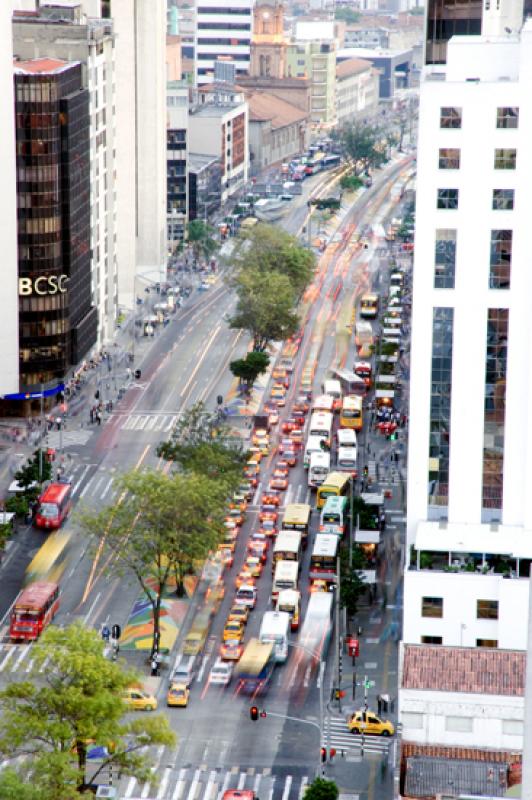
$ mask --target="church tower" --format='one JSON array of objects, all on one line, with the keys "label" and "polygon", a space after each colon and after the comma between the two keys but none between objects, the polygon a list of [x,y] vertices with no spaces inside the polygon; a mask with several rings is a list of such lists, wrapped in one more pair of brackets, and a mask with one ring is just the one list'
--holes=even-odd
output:
[{"label": "church tower", "polygon": [[266,0],[266,2],[259,2],[255,5],[253,19],[253,31],[251,45],[250,76],[260,78],[285,78],[286,44],[283,31],[284,9],[282,4],[276,0]]}]

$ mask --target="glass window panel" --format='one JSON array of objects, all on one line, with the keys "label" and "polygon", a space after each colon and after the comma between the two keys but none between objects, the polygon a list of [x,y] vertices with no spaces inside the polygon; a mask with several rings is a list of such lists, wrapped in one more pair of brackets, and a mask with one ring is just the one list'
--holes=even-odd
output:
[{"label": "glass window panel", "polygon": [[456,239],[457,233],[456,229],[436,229],[435,252],[435,273],[434,284],[435,288],[454,288],[455,280],[456,246]]},{"label": "glass window panel", "polygon": [[447,209],[456,210],[458,207],[458,189],[437,189],[437,209]]},{"label": "glass window panel", "polygon": [[512,253],[513,231],[505,229],[496,229],[491,231],[490,250],[490,280],[489,284],[490,288],[499,289],[506,289],[510,288],[511,267]]},{"label": "glass window panel", "polygon": [[462,124],[462,109],[455,107],[442,107],[440,110],[440,128],[461,128]]},{"label": "glass window panel", "polygon": [[496,128],[518,128],[519,112],[519,108],[515,107],[499,107],[497,110],[497,119]]},{"label": "glass window panel", "polygon": [[448,502],[449,459],[450,453],[450,422],[452,383],[452,358],[454,313],[452,308],[434,308],[432,340],[432,370],[430,416],[428,483],[428,505],[446,507]]},{"label": "glass window panel", "polygon": [[503,491],[503,469],[505,422],[505,403],[507,363],[508,309],[488,309],[484,418],[483,472],[482,495],[482,509],[490,511],[490,519],[497,520],[501,518]]},{"label": "glass window panel", "polygon": [[460,148],[439,148],[439,161],[438,163],[439,169],[460,169]]},{"label": "glass window panel", "polygon": [[493,191],[492,206],[493,210],[513,210],[514,206],[514,189],[494,189]]},{"label": "glass window panel", "polygon": [[495,149],[494,160],[494,169],[509,169],[514,170],[516,167],[516,149],[512,148],[505,148],[501,149]]}]

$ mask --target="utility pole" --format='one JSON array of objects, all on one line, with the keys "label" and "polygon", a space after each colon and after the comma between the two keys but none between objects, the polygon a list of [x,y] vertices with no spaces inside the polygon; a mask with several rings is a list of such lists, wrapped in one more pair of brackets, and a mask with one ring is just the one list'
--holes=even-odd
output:
[{"label": "utility pole", "polygon": [[45,431],[44,408],[44,386],[41,382],[40,389],[40,407],[41,429],[41,436],[39,448],[39,483],[42,484],[43,476],[43,445],[45,437]]},{"label": "utility pole", "polygon": [[341,696],[342,674],[342,637],[340,631],[340,557],[337,557],[336,568],[337,573],[336,588],[336,646],[337,668],[337,679],[338,695],[339,711],[342,712]]}]

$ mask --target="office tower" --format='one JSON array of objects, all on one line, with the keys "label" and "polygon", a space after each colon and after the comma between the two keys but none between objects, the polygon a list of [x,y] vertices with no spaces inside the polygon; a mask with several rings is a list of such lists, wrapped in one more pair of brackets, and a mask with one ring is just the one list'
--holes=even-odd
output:
[{"label": "office tower", "polygon": [[0,194],[0,227],[2,246],[2,312],[0,316],[0,339],[2,343],[2,368],[0,372],[0,396],[18,391],[19,386],[18,307],[17,223],[16,212],[17,207],[14,114],[14,91],[12,65],[11,9],[8,4],[0,4],[0,117],[2,121],[0,128],[0,172],[2,176],[2,190]]},{"label": "office tower", "polygon": [[180,81],[169,81],[167,85],[167,226],[168,251],[173,252],[178,244],[184,239],[188,212],[188,152],[187,145],[188,123],[188,88]]},{"label": "office tower", "polygon": [[196,40],[195,47],[196,69],[196,81],[198,85],[214,82],[214,63],[220,56],[235,61],[237,77],[249,71],[253,0],[230,0],[228,5],[220,6],[219,0],[198,0],[196,18]]},{"label": "office tower", "polygon": [[532,479],[532,374],[531,253],[532,157],[529,144],[532,133],[532,22],[527,20],[521,32],[508,29],[508,19],[521,19],[522,8],[504,0],[484,13],[483,28],[488,35],[455,37],[448,43],[447,62],[438,81],[429,70],[421,87],[413,306],[407,525],[409,567],[405,574],[404,636],[405,642],[525,649],[529,567],[532,563],[532,505],[529,498]]}]

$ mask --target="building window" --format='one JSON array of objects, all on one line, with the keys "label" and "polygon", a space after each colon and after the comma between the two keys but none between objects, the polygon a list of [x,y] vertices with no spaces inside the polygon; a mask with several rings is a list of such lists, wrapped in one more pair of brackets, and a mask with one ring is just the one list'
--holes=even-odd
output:
[{"label": "building window", "polygon": [[494,189],[493,191],[492,206],[493,210],[513,210],[514,206],[514,189]]},{"label": "building window", "polygon": [[519,109],[516,107],[499,107],[497,110],[497,115],[496,128],[512,128],[514,129],[518,127],[519,113]]},{"label": "building window", "polygon": [[458,189],[437,189],[437,209],[447,209],[456,210],[458,207]]},{"label": "building window", "polygon": [[473,717],[470,716],[466,717],[449,716],[445,718],[445,730],[448,732],[453,732],[468,733],[473,731]]},{"label": "building window", "polygon": [[422,610],[421,614],[423,617],[442,618],[443,616],[443,598],[433,597],[422,597]]},{"label": "building window", "polygon": [[505,148],[503,149],[495,149],[494,162],[494,168],[497,169],[514,170],[516,167],[516,148]]},{"label": "building window", "polygon": [[502,720],[502,731],[503,735],[521,736],[522,737],[524,733],[524,725],[523,721],[517,720]]},{"label": "building window", "polygon": [[508,309],[488,309],[484,418],[483,473],[482,506],[486,520],[499,520],[501,516],[503,492],[503,470],[505,419],[505,405],[507,358],[508,319],[509,315]]},{"label": "building window", "polygon": [[456,148],[439,148],[439,169],[460,169],[460,149]]},{"label": "building window", "polygon": [[477,619],[481,619],[498,620],[498,601],[494,600],[481,600],[477,600]]},{"label": "building window", "polygon": [[440,110],[440,128],[461,128],[462,124],[462,109],[455,107],[442,107]]},{"label": "building window", "polygon": [[423,729],[423,714],[414,712],[401,713],[401,719],[403,728],[417,729],[418,730]]},{"label": "building window", "polygon": [[431,645],[442,645],[444,639],[440,636],[432,636],[428,635],[421,637],[421,643]]},{"label": "building window", "polygon": [[476,645],[477,647],[492,648],[497,648],[498,646],[498,640],[488,639],[476,639]]},{"label": "building window", "polygon": [[457,230],[453,229],[436,229],[435,252],[435,269],[434,288],[454,288],[455,281],[456,241]]},{"label": "building window", "polygon": [[496,229],[491,231],[490,252],[490,276],[489,287],[493,289],[508,289],[510,286],[510,280],[512,253],[512,246],[513,234],[512,230]]},{"label": "building window", "polygon": [[430,506],[446,507],[448,502],[448,489],[450,446],[450,421],[452,384],[453,308],[434,308],[433,316],[430,418],[428,485],[428,502]]}]

